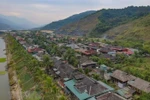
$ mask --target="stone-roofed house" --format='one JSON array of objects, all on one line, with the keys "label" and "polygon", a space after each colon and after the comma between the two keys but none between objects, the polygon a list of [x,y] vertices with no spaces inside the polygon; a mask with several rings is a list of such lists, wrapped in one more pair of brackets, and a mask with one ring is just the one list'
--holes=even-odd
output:
[{"label": "stone-roofed house", "polygon": [[77,45],[73,43],[71,44],[66,45],[66,47],[69,47],[73,49],[77,49],[81,48]]},{"label": "stone-roofed house", "polygon": [[99,50],[102,54],[108,54],[108,52],[113,52],[115,50],[112,50],[108,47],[104,47]]},{"label": "stone-roofed house", "polygon": [[98,43],[91,43],[87,46],[90,46],[87,48],[94,50],[100,49],[99,48],[100,44]]},{"label": "stone-roofed house", "polygon": [[111,76],[114,83],[117,83],[118,87],[122,88],[126,86],[128,81],[131,81],[137,78],[127,73],[120,70],[115,70],[112,74]]},{"label": "stone-roofed house", "polygon": [[63,88],[64,88],[64,82],[68,80],[72,79],[72,74],[76,69],[72,66],[66,63],[61,59],[58,57],[53,57],[52,59],[54,62],[53,73],[55,76],[55,78],[60,86]]},{"label": "stone-roofed house", "polygon": [[82,66],[80,67],[84,68],[91,67],[91,68],[96,67],[97,63],[91,60],[87,60],[89,61],[86,61],[80,65]]},{"label": "stone-roofed house", "polygon": [[56,70],[58,71],[54,73],[62,79],[65,78],[70,78],[72,73],[75,69],[74,67],[68,64],[63,62],[62,60],[58,59],[58,57],[54,57],[56,58],[52,58],[54,62],[54,68],[58,69]]},{"label": "stone-roofed house", "polygon": [[134,89],[139,93],[143,92],[150,93],[150,82],[148,82],[142,79],[138,78],[136,78],[136,79],[128,82],[128,85],[132,87]]},{"label": "stone-roofed house", "polygon": [[67,81],[64,83],[66,87],[67,90],[79,100],[84,100],[88,98],[93,96],[102,94],[107,92],[110,91],[114,90],[114,89],[105,84],[105,83],[97,81],[93,79],[88,77],[81,73],[77,71],[76,71],[74,72],[73,73],[73,77],[75,77],[71,80]]}]

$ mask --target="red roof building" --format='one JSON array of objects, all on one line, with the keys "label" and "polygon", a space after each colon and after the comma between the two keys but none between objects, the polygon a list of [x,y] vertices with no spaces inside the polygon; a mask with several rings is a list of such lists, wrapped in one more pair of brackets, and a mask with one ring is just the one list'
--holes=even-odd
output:
[{"label": "red roof building", "polygon": [[82,51],[82,55],[83,54],[88,56],[93,55],[98,53],[94,50],[85,50],[87,51]]}]

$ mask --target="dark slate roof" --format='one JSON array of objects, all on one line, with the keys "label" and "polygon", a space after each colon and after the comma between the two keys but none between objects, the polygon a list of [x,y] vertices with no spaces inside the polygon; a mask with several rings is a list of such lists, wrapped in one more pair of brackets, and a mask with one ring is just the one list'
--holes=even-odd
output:
[{"label": "dark slate roof", "polygon": [[81,66],[85,66],[96,65],[97,63],[93,61],[87,61],[83,63],[82,62]]},{"label": "dark slate roof", "polygon": [[[73,77],[78,77],[78,76],[81,78],[77,79],[76,80],[75,88],[81,93],[86,92],[90,95],[93,95],[101,93],[105,91],[106,90],[108,90],[108,88],[107,88],[101,84],[99,83],[95,80],[90,78],[79,72],[75,72],[73,75],[75,76]],[[79,74],[76,74],[77,73]]]},{"label": "dark slate roof", "polygon": [[96,96],[96,100],[127,100],[122,97],[114,93],[110,92],[107,93],[102,95],[101,95],[97,97]]},{"label": "dark slate roof", "polygon": [[60,60],[55,59],[57,58],[52,58],[54,62],[54,66],[59,72],[60,70],[59,76],[62,78],[71,78],[73,70],[74,72],[75,70],[75,68],[72,68],[74,67],[66,63],[62,63],[64,62]]},{"label": "dark slate roof", "polygon": [[104,47],[100,49],[100,52],[105,53],[112,52],[114,50],[112,50],[108,47]]},{"label": "dark slate roof", "polygon": [[148,82],[139,78],[134,79],[136,80],[130,81],[128,83],[129,85],[138,89],[147,93],[150,93],[150,82]]},{"label": "dark slate roof", "polygon": [[79,61],[81,62],[79,63],[85,63],[83,62],[91,61],[88,57],[84,56],[81,56]]},{"label": "dark slate roof", "polygon": [[112,77],[119,80],[119,81],[124,82],[130,81],[135,79],[137,78],[133,76],[128,74],[127,73],[120,70],[116,70],[112,73],[111,77]]}]

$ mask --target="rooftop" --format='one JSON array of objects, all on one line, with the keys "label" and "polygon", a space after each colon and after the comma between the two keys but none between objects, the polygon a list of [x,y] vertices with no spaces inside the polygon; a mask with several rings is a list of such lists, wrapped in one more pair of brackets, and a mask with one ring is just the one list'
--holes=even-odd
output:
[{"label": "rooftop", "polygon": [[130,88],[127,87],[117,90],[117,93],[123,97],[125,97],[127,99],[131,98],[133,95],[134,92],[135,94],[135,90],[134,90]]},{"label": "rooftop", "polygon": [[54,62],[54,67],[61,73],[56,73],[62,78],[71,78],[72,74],[72,73],[75,69],[76,68],[72,68],[74,67],[66,63],[63,63],[63,61],[59,60],[56,58],[52,58]]},{"label": "rooftop", "polygon": [[68,81],[64,83],[71,92],[73,92],[74,96],[75,94],[77,98],[78,96],[79,100],[83,100],[91,96],[89,95],[85,92],[81,93],[74,87],[75,83],[75,81],[73,80],[69,80],[71,81]]},{"label": "rooftop", "polygon": [[101,95],[97,97],[96,96],[96,100],[127,100],[118,95],[114,93],[110,92],[107,93],[102,95]]},{"label": "rooftop", "polygon": [[81,100],[83,100],[84,97],[84,99],[92,96],[101,94],[107,92],[111,90],[115,90],[114,89],[104,83],[100,81],[97,81],[88,77],[83,74],[81,74],[81,73],[77,71],[78,72],[74,72],[73,75],[75,78],[69,81],[65,82],[66,87],[75,95]]},{"label": "rooftop", "polygon": [[111,77],[115,78],[122,82],[126,82],[132,80],[133,80],[137,77],[135,77],[127,73],[120,70],[116,70],[112,73]]},{"label": "rooftop", "polygon": [[66,46],[71,48],[74,49],[79,49],[79,46],[73,43],[71,44],[66,45]]},{"label": "rooftop", "polygon": [[129,85],[138,89],[147,93],[150,93],[150,82],[148,82],[139,78],[136,78],[136,79],[128,82]]}]

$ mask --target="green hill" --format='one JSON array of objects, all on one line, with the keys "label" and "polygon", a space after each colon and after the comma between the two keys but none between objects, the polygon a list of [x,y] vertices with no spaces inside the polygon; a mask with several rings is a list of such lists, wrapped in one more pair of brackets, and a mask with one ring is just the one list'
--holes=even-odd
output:
[{"label": "green hill", "polygon": [[95,37],[100,36],[107,31],[113,28],[129,22],[144,16],[150,13],[150,8],[149,6],[145,7],[135,7],[131,6],[123,9],[103,9],[96,12],[83,18],[78,21],[74,22],[70,24],[68,24],[62,27],[58,30],[57,29],[56,33],[75,34],[81,34],[79,35],[88,34],[90,36]]},{"label": "green hill", "polygon": [[74,22],[70,24],[68,24],[64,26],[63,26],[59,29],[54,32],[62,34],[66,34],[77,35],[75,34],[80,35],[81,35],[89,33],[91,31],[92,31],[93,28],[97,26],[96,25],[100,22],[99,21],[97,16],[101,14],[99,12],[95,12],[97,13],[94,13],[81,19],[78,21]]},{"label": "green hill", "polygon": [[128,40],[126,39],[130,40],[128,39],[143,41],[150,41],[150,15],[146,15],[148,16],[145,16],[130,22],[126,24],[121,25],[110,30],[104,33],[106,35],[107,35],[108,38],[113,39],[117,39],[121,40],[119,39]]},{"label": "green hill", "polygon": [[145,16],[144,16],[140,18],[130,22],[126,24],[121,25],[109,30],[110,31],[106,31],[104,34],[108,39],[112,39],[116,41],[115,42],[119,45],[130,47],[145,49],[143,50],[150,53],[150,14]]},{"label": "green hill", "polygon": [[65,19],[53,22],[41,28],[41,29],[52,30],[59,29],[61,27],[66,25],[80,20],[80,19],[85,17],[86,16],[91,14],[95,12],[96,11],[87,11],[85,12],[71,16]]}]

